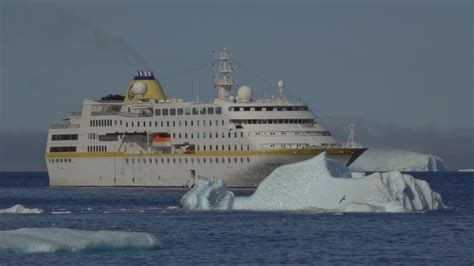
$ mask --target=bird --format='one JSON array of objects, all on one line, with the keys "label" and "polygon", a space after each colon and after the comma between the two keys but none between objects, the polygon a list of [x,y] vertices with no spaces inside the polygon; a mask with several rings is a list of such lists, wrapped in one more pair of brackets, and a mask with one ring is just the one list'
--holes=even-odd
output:
[{"label": "bird", "polygon": [[339,204],[346,199],[346,195],[344,195],[339,202]]}]

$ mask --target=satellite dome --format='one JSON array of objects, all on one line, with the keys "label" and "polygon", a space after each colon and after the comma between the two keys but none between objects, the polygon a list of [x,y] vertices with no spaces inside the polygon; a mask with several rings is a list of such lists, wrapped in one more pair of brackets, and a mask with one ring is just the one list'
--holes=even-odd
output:
[{"label": "satellite dome", "polygon": [[279,88],[281,88],[285,85],[284,84],[283,80],[279,80],[277,84]]},{"label": "satellite dome", "polygon": [[238,90],[237,93],[238,99],[239,97],[240,102],[250,102],[253,95],[252,90],[249,86],[243,85],[245,86],[241,86]]},{"label": "satellite dome", "polygon": [[136,95],[140,95],[142,96],[146,94],[147,90],[147,84],[142,81],[136,81],[134,84],[132,89],[133,91]]}]

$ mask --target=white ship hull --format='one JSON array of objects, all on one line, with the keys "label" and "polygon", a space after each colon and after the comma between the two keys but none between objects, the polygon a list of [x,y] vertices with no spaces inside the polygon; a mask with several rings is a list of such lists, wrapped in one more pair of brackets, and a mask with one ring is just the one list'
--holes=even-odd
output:
[{"label": "white ship hull", "polygon": [[[194,176],[205,176],[223,179],[229,187],[254,188],[277,167],[283,165],[311,158],[313,155],[274,155],[266,156],[262,155],[224,156],[217,157],[209,156],[184,155],[176,156],[154,156],[150,154],[131,157],[68,158],[62,163],[48,163],[48,170],[50,181],[50,186],[142,186],[165,187],[184,187],[192,185]],[[332,155],[332,157],[345,164],[351,159],[352,155]]]},{"label": "white ship hull", "polygon": [[283,81],[277,82],[277,97],[254,99],[252,89],[248,86],[241,86],[235,95],[230,95],[234,84],[233,69],[229,63],[229,53],[225,50],[218,55],[219,62],[218,74],[214,84],[218,91],[218,96],[211,102],[188,102],[178,98],[167,98],[159,82],[151,71],[139,71],[129,84],[126,95],[109,95],[97,101],[84,100],[81,112],[73,112],[63,123],[50,126],[45,155],[51,186],[131,186],[190,187],[198,175],[223,179],[230,187],[255,187],[278,166],[308,159],[325,151],[329,157],[348,165],[364,152],[365,148],[348,148],[356,146],[338,144],[328,130],[302,101],[290,102],[283,94]]}]

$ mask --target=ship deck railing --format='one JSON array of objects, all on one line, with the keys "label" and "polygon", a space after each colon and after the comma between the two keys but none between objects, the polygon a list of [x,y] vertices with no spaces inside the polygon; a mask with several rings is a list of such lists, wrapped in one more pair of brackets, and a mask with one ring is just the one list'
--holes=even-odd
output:
[{"label": "ship deck railing", "polygon": [[61,129],[76,128],[80,128],[80,125],[78,124],[53,124],[49,126],[49,129]]},{"label": "ship deck railing", "polygon": [[122,112],[107,111],[103,112],[101,111],[97,111],[99,112],[91,112],[91,115],[94,116],[111,116],[115,115],[127,117],[152,117],[153,115],[154,114],[140,113]]},{"label": "ship deck railing", "polygon": [[77,117],[81,117],[82,116],[82,112],[71,112],[69,116],[69,117],[73,118]]}]

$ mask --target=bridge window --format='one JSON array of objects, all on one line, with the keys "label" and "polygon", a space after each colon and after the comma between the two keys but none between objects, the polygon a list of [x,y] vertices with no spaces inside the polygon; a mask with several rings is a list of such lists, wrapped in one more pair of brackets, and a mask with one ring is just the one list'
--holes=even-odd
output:
[{"label": "bridge window", "polygon": [[78,134],[58,134],[56,135],[52,135],[52,138],[50,138],[54,141],[58,141],[71,140],[78,140]]},{"label": "bridge window", "polygon": [[214,114],[214,108],[212,107],[208,107],[207,109],[207,113],[210,115]]},{"label": "bridge window", "polygon": [[77,148],[76,146],[65,146],[63,147],[52,147],[50,148],[50,152],[76,152]]},{"label": "bridge window", "polygon": [[216,107],[215,110],[215,114],[222,114],[222,108],[220,107]]}]

